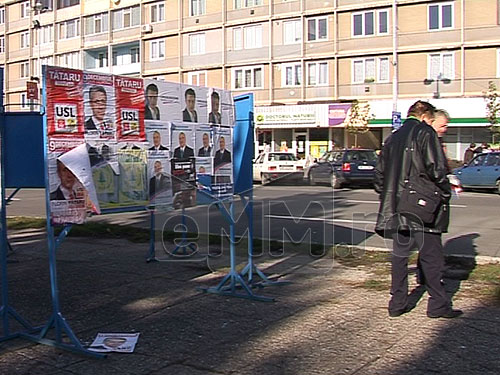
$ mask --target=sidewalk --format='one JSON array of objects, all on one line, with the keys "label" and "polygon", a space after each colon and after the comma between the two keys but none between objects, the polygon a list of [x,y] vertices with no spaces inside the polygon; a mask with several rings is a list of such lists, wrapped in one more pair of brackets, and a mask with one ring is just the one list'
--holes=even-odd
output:
[{"label": "sidewalk", "polygon": [[[60,247],[57,262],[62,313],[81,341],[89,344],[99,332],[141,332],[134,354],[110,354],[105,360],[93,359],[20,339],[0,343],[0,374],[58,375],[93,374],[119,375],[278,374],[381,374],[500,374],[500,305],[491,303],[481,292],[481,286],[470,280],[446,280],[450,291],[458,290],[454,298],[455,306],[466,311],[463,317],[451,320],[426,318],[426,293],[415,309],[400,318],[388,318],[387,311],[389,266],[387,262],[338,262],[328,257],[318,258],[294,253],[258,258],[259,266],[269,276],[275,275],[294,283],[255,289],[255,293],[277,298],[276,302],[267,303],[202,293],[196,287],[217,285],[227,268],[215,273],[211,270],[230,263],[225,254],[209,261],[183,261],[146,263],[148,243],[135,244],[122,239],[70,238]],[[45,236],[39,230],[9,232],[15,252],[9,256],[10,304],[24,317],[36,324],[45,324],[51,312],[49,272]]]}]

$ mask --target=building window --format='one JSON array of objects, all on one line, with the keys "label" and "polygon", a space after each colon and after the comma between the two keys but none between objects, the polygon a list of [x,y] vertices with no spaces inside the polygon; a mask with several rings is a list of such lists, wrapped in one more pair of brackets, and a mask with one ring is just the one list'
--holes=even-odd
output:
[{"label": "building window", "polygon": [[155,40],[151,42],[150,55],[150,60],[152,61],[157,60],[161,60],[165,58],[165,40]]},{"label": "building window", "polygon": [[302,83],[302,63],[294,63],[292,64],[282,64],[282,86],[300,86]]},{"label": "building window", "polygon": [[21,8],[21,18],[29,18],[30,12],[30,3],[29,1],[25,1],[20,4]]},{"label": "building window", "polygon": [[259,89],[263,88],[263,69],[260,65],[259,67],[254,67],[232,68],[232,85],[233,89]]},{"label": "building window", "polygon": [[71,52],[73,53],[69,53],[63,54],[58,56],[58,65],[63,67],[79,69],[81,64],[80,63],[80,53],[78,52]]},{"label": "building window", "polygon": [[188,85],[206,86],[207,78],[207,72],[205,71],[196,71],[194,72],[189,72],[188,75]]},{"label": "building window", "polygon": [[20,35],[20,47],[21,49],[28,48],[30,45],[30,35],[29,31],[25,31],[27,32],[22,32]]},{"label": "building window", "polygon": [[359,59],[353,60],[353,70],[352,83],[358,83],[381,82],[385,82],[389,81],[389,58],[384,57],[382,58],[371,58]]},{"label": "building window", "polygon": [[258,48],[262,47],[262,25],[254,25],[256,26],[237,27],[233,29],[234,43],[233,47],[235,50],[246,49]]},{"label": "building window", "polygon": [[74,19],[72,20],[66,21],[59,24],[59,40],[74,38],[80,36],[80,20],[78,19]]},{"label": "building window", "polygon": [[54,41],[54,34],[53,29],[54,31],[53,25],[47,25],[42,27],[37,30],[38,39],[38,43],[45,44],[50,43]]},{"label": "building window", "polygon": [[140,24],[140,9],[137,5],[136,7],[125,8],[113,12],[113,30],[117,30],[137,26]]},{"label": "building window", "polygon": [[85,34],[88,35],[103,33],[108,31],[109,18],[107,13],[103,13],[95,15],[85,18]]},{"label": "building window", "polygon": [[328,17],[318,17],[316,18],[311,18],[307,20],[308,34],[308,41],[327,40],[327,23]]},{"label": "building window", "polygon": [[284,45],[300,43],[302,40],[302,23],[300,19],[296,20],[287,21],[283,22],[283,34]]},{"label": "building window", "polygon": [[139,63],[140,61],[139,47],[131,47],[128,49],[123,48],[113,51],[112,56],[112,62],[113,66],[121,66],[131,64]]},{"label": "building window", "polygon": [[0,53],[5,53],[5,38],[4,36],[0,36]]},{"label": "building window", "polygon": [[25,93],[21,93],[20,95],[21,109],[28,109],[29,107],[29,102],[27,98],[27,94]]},{"label": "building window", "polygon": [[164,21],[165,18],[165,14],[164,3],[156,3],[151,6],[151,21],[152,23]]},{"label": "building window", "polygon": [[200,33],[196,34],[193,34],[189,35],[189,54],[192,55],[200,55],[205,53],[205,33]]},{"label": "building window", "polygon": [[30,73],[29,70],[29,62],[24,62],[20,63],[20,78],[25,78],[29,77]]},{"label": "building window", "polygon": [[51,11],[53,10],[53,6],[54,0],[36,0],[35,3],[38,2],[40,2],[42,5],[42,9],[45,11]]},{"label": "building window", "polygon": [[133,64],[141,62],[140,61],[140,51],[139,47],[132,47],[130,50],[131,59],[131,63]]},{"label": "building window", "polygon": [[248,7],[258,6],[263,4],[263,0],[234,0],[234,8],[236,9],[240,9]]},{"label": "building window", "polygon": [[204,15],[206,12],[206,0],[190,0],[190,16],[197,16]]},{"label": "building window", "polygon": [[80,4],[80,0],[57,0],[57,8],[60,9]]},{"label": "building window", "polygon": [[4,24],[5,22],[5,7],[1,7],[3,8],[0,8],[0,24]]},{"label": "building window", "polygon": [[369,11],[365,12],[353,13],[352,18],[352,26],[353,24],[352,35],[355,36],[367,36],[384,34],[388,34],[388,10],[379,10],[377,11]]},{"label": "building window", "polygon": [[316,62],[312,63],[307,63],[307,73],[308,85],[313,86],[319,86],[328,85],[328,62]]},{"label": "building window", "polygon": [[444,3],[433,5],[428,5],[428,22],[429,30],[436,30],[449,29],[453,28],[453,3],[449,2],[448,3]]},{"label": "building window", "polygon": [[454,79],[454,53],[437,53],[433,54],[429,54],[428,63],[428,79],[437,79],[440,74],[442,76],[439,78]]},{"label": "building window", "polygon": [[98,53],[97,62],[97,67],[100,68],[108,67],[108,52],[100,52]]}]

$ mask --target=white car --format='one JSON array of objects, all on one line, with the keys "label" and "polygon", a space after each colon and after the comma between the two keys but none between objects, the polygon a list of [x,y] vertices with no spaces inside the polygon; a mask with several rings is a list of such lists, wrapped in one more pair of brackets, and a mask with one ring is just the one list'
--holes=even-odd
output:
[{"label": "white car", "polygon": [[253,166],[253,180],[260,182],[264,185],[268,184],[273,181],[290,181],[288,180],[303,181],[304,172],[304,166],[305,160],[299,160],[294,154],[286,152],[264,152],[255,159]]}]

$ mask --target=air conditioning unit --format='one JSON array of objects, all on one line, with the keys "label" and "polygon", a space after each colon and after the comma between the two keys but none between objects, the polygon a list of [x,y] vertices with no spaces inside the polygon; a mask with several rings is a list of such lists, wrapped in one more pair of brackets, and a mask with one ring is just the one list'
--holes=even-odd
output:
[{"label": "air conditioning unit", "polygon": [[146,24],[142,26],[142,32],[145,33],[151,33],[153,30],[153,28],[151,24]]}]

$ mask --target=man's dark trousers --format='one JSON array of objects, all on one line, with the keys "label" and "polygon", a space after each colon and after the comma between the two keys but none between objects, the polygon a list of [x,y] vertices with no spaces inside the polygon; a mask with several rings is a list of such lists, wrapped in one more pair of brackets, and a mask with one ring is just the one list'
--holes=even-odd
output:
[{"label": "man's dark trousers", "polygon": [[391,291],[392,297],[389,303],[389,311],[402,311],[406,309],[408,301],[408,258],[412,250],[416,248],[419,250],[419,256],[425,279],[425,286],[430,296],[428,301],[427,310],[427,314],[438,315],[444,313],[450,310],[451,304],[441,280],[444,267],[444,260],[443,249],[441,239],[441,234],[436,234],[419,231],[413,231],[411,232],[400,232],[393,235],[393,251],[391,259],[392,267],[392,278]]}]

